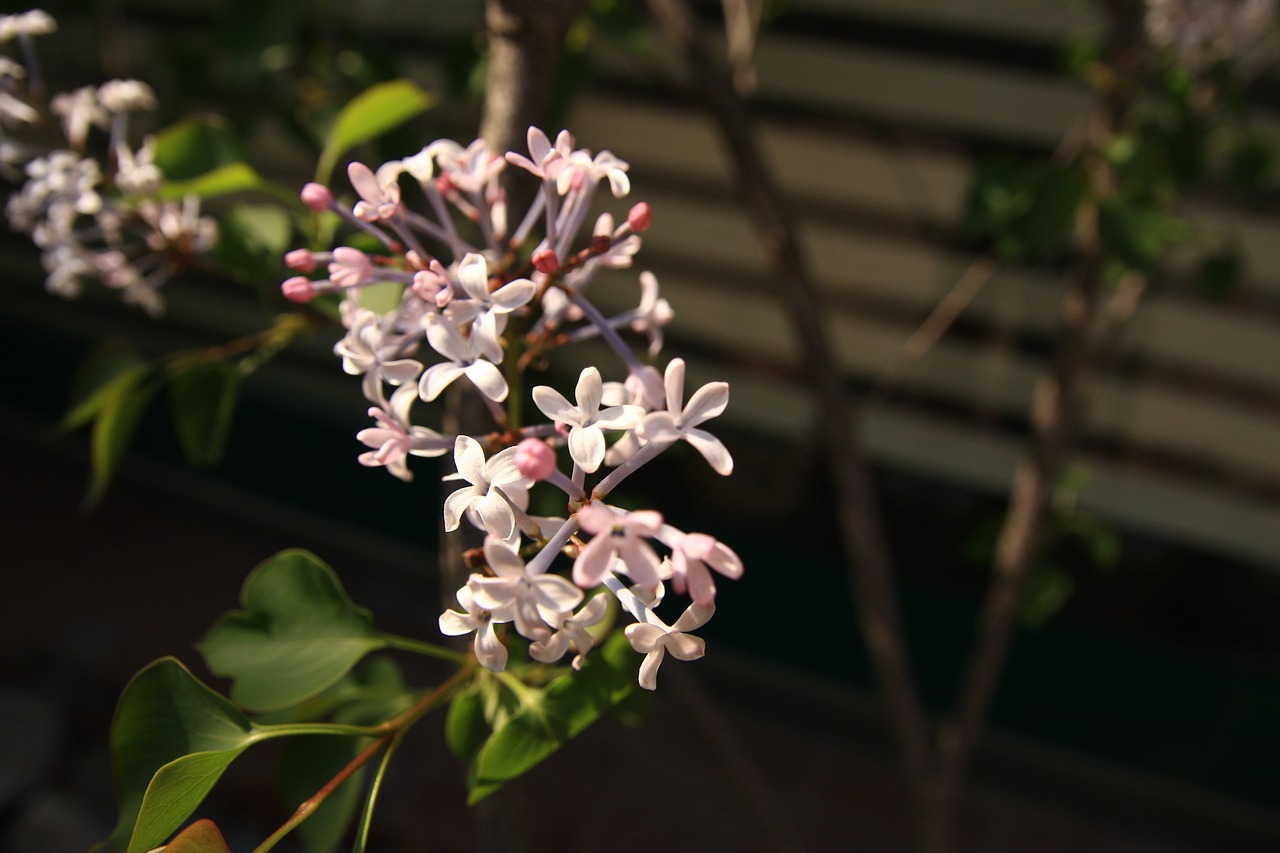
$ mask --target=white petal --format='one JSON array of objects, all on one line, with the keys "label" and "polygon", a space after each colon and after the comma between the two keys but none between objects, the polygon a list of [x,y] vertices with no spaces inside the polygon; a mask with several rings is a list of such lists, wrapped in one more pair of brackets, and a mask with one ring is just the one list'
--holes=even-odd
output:
[{"label": "white petal", "polygon": [[666,650],[679,660],[687,661],[702,658],[705,653],[705,643],[701,638],[681,633],[668,634],[665,646]]},{"label": "white petal", "polygon": [[586,417],[593,417],[598,412],[603,394],[603,382],[598,369],[590,365],[581,372],[575,391],[576,400],[579,408]]},{"label": "white petal", "polygon": [[542,385],[534,388],[532,392],[533,400],[543,414],[554,422],[576,425],[581,419],[579,410],[567,401],[559,392],[549,386]]},{"label": "white petal", "polygon": [[468,253],[457,266],[457,277],[464,289],[470,296],[478,301],[485,302],[489,300],[487,265],[483,256],[475,253]]},{"label": "white petal", "polygon": [[476,361],[464,369],[467,376],[482,394],[496,402],[501,402],[508,396],[508,385],[500,370],[491,362],[482,359]]},{"label": "white petal", "polygon": [[659,626],[647,623],[633,623],[625,628],[625,635],[634,650],[643,653],[647,653],[660,648],[667,634]]},{"label": "white petal", "polygon": [[605,455],[605,443],[603,434],[598,427],[591,426],[571,428],[568,437],[568,445],[571,457],[586,473],[593,473],[598,469]]},{"label": "white petal", "polygon": [[684,612],[672,628],[673,631],[684,632],[693,630],[707,623],[715,613],[715,605],[706,606],[692,605],[684,611]]},{"label": "white petal", "polygon": [[476,633],[474,648],[477,660],[486,668],[494,672],[502,671],[505,667],[507,660],[507,651],[498,638],[490,623]]},{"label": "white petal", "polygon": [[455,469],[464,479],[473,484],[487,484],[485,455],[482,446],[474,439],[466,435],[460,435],[455,439],[454,452]]},{"label": "white petal", "polygon": [[656,678],[658,669],[664,657],[663,647],[659,647],[647,654],[640,668],[638,681],[641,687],[647,690],[655,690],[657,686]]},{"label": "white petal", "polygon": [[725,477],[733,472],[733,461],[731,455],[719,440],[705,431],[698,429],[685,430],[684,436],[685,440],[699,451],[715,471]]},{"label": "white petal", "polygon": [[529,302],[536,292],[536,285],[528,279],[519,279],[508,283],[489,295],[489,301],[495,306],[495,310],[503,313],[511,311]]},{"label": "white petal", "polygon": [[448,319],[438,314],[429,314],[426,319],[426,337],[431,347],[444,357],[454,362],[465,362],[471,359],[465,342],[461,334]]},{"label": "white petal", "polygon": [[534,590],[536,599],[540,607],[546,607],[561,612],[570,611],[580,603],[584,596],[582,591],[564,578],[557,575],[540,575],[533,579]]},{"label": "white petal", "polygon": [[666,394],[667,410],[674,416],[678,416],[682,409],[683,399],[683,389],[685,373],[685,362],[678,357],[669,362],[665,371],[664,380]]},{"label": "white petal", "polygon": [[443,511],[444,522],[446,531],[456,530],[460,525],[462,515],[474,500],[479,496],[473,486],[454,491],[444,500]]},{"label": "white petal", "polygon": [[384,363],[381,367],[380,373],[382,379],[394,386],[401,386],[416,379],[423,367],[421,363],[412,359],[404,359]]},{"label": "white petal", "polygon": [[419,380],[418,392],[423,401],[434,401],[456,378],[464,373],[464,368],[452,362],[441,362],[426,369]]},{"label": "white petal", "polygon": [[691,397],[687,406],[680,415],[680,420],[685,427],[695,426],[705,421],[718,416],[724,411],[729,399],[729,385],[725,382],[713,382],[703,386]]},{"label": "white petal", "polygon": [[510,538],[515,528],[515,521],[513,512],[502,497],[496,494],[488,494],[475,500],[469,507],[472,513],[472,517],[479,520],[481,529],[491,535],[504,539]]},{"label": "white petal", "polygon": [[439,631],[448,636],[460,636],[475,630],[475,626],[468,616],[452,610],[447,610],[439,616]]}]

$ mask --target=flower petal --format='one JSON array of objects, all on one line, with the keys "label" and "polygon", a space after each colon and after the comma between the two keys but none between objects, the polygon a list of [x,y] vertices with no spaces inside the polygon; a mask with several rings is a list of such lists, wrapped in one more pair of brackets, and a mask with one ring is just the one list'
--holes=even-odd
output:
[{"label": "flower petal", "polygon": [[587,473],[595,472],[599,467],[605,455],[605,442],[603,434],[600,429],[594,426],[578,426],[571,429],[568,436],[568,445],[571,457]]},{"label": "flower petal", "polygon": [[686,428],[696,426],[701,423],[722,414],[727,405],[729,398],[729,385],[725,382],[712,382],[699,388],[690,399],[680,416],[680,421]]},{"label": "flower petal", "polygon": [[543,385],[534,387],[532,394],[533,400],[543,414],[554,422],[576,425],[579,421],[579,413],[577,408],[568,402],[566,398],[553,388]]},{"label": "flower petal", "polygon": [[720,440],[705,431],[698,429],[690,429],[685,431],[683,436],[688,443],[698,450],[715,471],[723,476],[729,476],[733,470],[733,461],[731,456]]},{"label": "flower petal", "polygon": [[487,263],[482,255],[475,253],[468,253],[458,265],[456,274],[465,291],[474,299],[481,302],[487,302],[489,298]]},{"label": "flower petal", "polygon": [[496,402],[501,402],[506,399],[508,392],[508,385],[500,370],[491,362],[480,359],[465,367],[464,371],[469,379],[483,395]]}]

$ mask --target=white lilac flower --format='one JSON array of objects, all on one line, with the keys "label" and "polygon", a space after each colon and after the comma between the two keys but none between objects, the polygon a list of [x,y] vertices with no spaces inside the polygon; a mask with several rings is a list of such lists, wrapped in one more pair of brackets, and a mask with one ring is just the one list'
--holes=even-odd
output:
[{"label": "white lilac flower", "polygon": [[729,396],[729,385],[724,382],[713,382],[703,386],[690,398],[687,405],[683,405],[683,389],[686,363],[677,357],[668,364],[664,375],[667,409],[646,415],[637,430],[647,442],[668,443],[683,439],[697,449],[717,473],[728,476],[733,470],[732,457],[720,441],[709,433],[697,428],[699,424],[721,414],[727,405]]},{"label": "white lilac flower", "polygon": [[133,197],[150,196],[158,192],[163,180],[163,173],[155,163],[156,144],[154,137],[148,137],[144,142],[142,148],[135,152],[123,144],[116,147],[117,167],[115,177],[115,184],[122,194]]},{"label": "white lilac flower", "polygon": [[151,87],[142,81],[130,79],[117,79],[105,82],[97,89],[97,98],[104,108],[113,114],[134,110],[155,110],[157,105],[156,97]]},{"label": "white lilac flower", "polygon": [[661,514],[651,510],[620,512],[598,502],[592,502],[578,511],[577,516],[581,529],[594,535],[581,549],[573,567],[573,580],[579,587],[590,588],[600,584],[608,573],[620,562],[621,568],[637,584],[650,590],[656,590],[661,584],[661,562],[647,539],[659,535],[663,521]]},{"label": "white lilac flower", "polygon": [[464,512],[487,533],[500,539],[509,540],[516,530],[515,511],[509,502],[511,495],[503,493],[506,488],[527,489],[527,482],[517,467],[515,460],[516,448],[506,448],[486,460],[483,449],[475,439],[461,434],[455,441],[454,456],[457,473],[444,476],[444,481],[463,479],[471,485],[452,492],[445,500],[443,511],[446,532],[458,529]]},{"label": "white lilac flower", "polygon": [[640,273],[639,279],[641,287],[641,300],[630,323],[631,328],[637,332],[646,334],[649,342],[648,352],[650,357],[656,356],[663,346],[663,327],[669,323],[674,316],[674,312],[666,299],[660,296],[658,280],[650,271]]},{"label": "white lilac flower", "polygon": [[350,375],[364,375],[362,389],[367,400],[381,400],[381,382],[385,381],[396,386],[413,381],[422,369],[421,363],[415,360],[395,358],[399,353],[399,342],[389,342],[378,315],[366,309],[360,309],[356,314],[346,335],[334,347],[334,352],[342,358],[343,371]]},{"label": "white lilac flower", "polygon": [[449,438],[425,427],[412,425],[409,418],[409,410],[418,397],[416,388],[411,385],[404,385],[395,391],[385,408],[371,407],[367,413],[376,420],[379,426],[364,429],[357,433],[356,439],[371,449],[358,457],[359,463],[368,467],[385,466],[392,475],[407,482],[413,479],[407,465],[407,455],[430,457],[445,455],[453,443]]},{"label": "white lilac flower", "polygon": [[609,597],[606,592],[595,596],[575,614],[568,610],[558,613],[542,612],[542,617],[556,631],[545,641],[531,643],[529,649],[530,658],[545,663],[554,663],[562,658],[572,644],[577,651],[570,665],[576,670],[581,668],[584,657],[594,644],[594,638],[587,629],[602,622],[607,614]]},{"label": "white lilac flower", "polygon": [[26,12],[10,15],[0,16],[0,43],[7,42],[18,36],[27,35],[41,35],[50,33],[56,30],[56,21],[43,10],[35,9]]},{"label": "white lilac flower", "polygon": [[572,155],[574,142],[572,135],[566,130],[561,130],[557,137],[555,146],[552,147],[546,135],[541,129],[531,126],[527,133],[527,142],[530,158],[514,152],[506,152],[505,159],[510,163],[526,170],[544,180],[556,181]]},{"label": "white lilac flower", "polygon": [[435,161],[442,176],[446,178],[451,186],[463,192],[478,194],[505,168],[507,160],[493,155],[482,139],[477,139],[464,149],[461,145],[450,140],[440,140],[429,145],[423,152]]},{"label": "white lilac flower", "polygon": [[705,643],[702,639],[687,633],[707,623],[714,614],[714,606],[702,606],[694,604],[687,608],[674,625],[668,626],[655,618],[651,621],[635,623],[628,626],[624,632],[633,649],[646,655],[639,672],[639,685],[649,691],[656,689],[657,671],[667,652],[677,659],[686,661],[700,659],[705,653]]},{"label": "white lilac flower", "polygon": [[448,304],[448,318],[459,326],[470,324],[470,336],[480,354],[490,361],[502,361],[503,349],[499,339],[505,327],[506,315],[528,303],[535,296],[536,286],[528,279],[518,279],[507,283],[496,290],[490,292],[487,262],[481,254],[468,253],[457,266],[456,277],[468,299],[455,298]]},{"label": "white lilac flower", "polygon": [[570,155],[568,168],[564,169],[558,177],[558,190],[562,195],[566,193],[572,181],[573,173],[581,173],[594,182],[604,179],[608,179],[614,198],[622,198],[630,192],[630,182],[626,173],[630,166],[607,150],[602,150],[593,157],[589,151],[579,149]]},{"label": "white lilac flower", "polygon": [[84,147],[90,127],[96,126],[105,130],[109,125],[110,117],[99,101],[96,88],[92,86],[84,86],[71,91],[55,95],[50,102],[50,108],[54,113],[62,118],[64,133],[72,149],[80,150]]},{"label": "white lilac flower", "polygon": [[531,394],[539,409],[554,422],[568,426],[568,444],[571,456],[576,464],[589,473],[596,471],[605,457],[606,445],[602,429],[630,429],[638,423],[645,412],[640,406],[621,405],[600,409],[603,395],[603,384],[599,371],[594,367],[587,367],[581,372],[575,391],[577,406],[572,405],[558,392],[548,386],[536,386]]},{"label": "white lilac flower", "polygon": [[403,169],[401,161],[393,161],[379,168],[376,174],[365,165],[357,161],[353,161],[348,166],[348,177],[351,184],[362,199],[353,207],[353,216],[362,221],[372,223],[392,218],[398,214],[401,204],[401,194],[396,179]]},{"label": "white lilac flower", "polygon": [[473,574],[468,583],[477,605],[491,611],[511,611],[517,631],[529,640],[544,642],[550,639],[551,631],[541,614],[547,612],[555,614],[570,611],[580,603],[583,597],[583,592],[564,578],[554,574],[530,573],[517,553],[502,540],[488,537],[484,545],[484,553],[487,566],[493,573],[492,577]]},{"label": "white lilac flower", "polygon": [[674,546],[670,562],[672,584],[677,593],[683,594],[687,589],[695,604],[710,606],[715,602],[716,588],[709,568],[728,578],[737,579],[743,575],[743,564],[737,554],[727,546],[710,536],[700,533],[690,533],[681,537]]},{"label": "white lilac flower", "polygon": [[507,650],[495,633],[494,625],[512,621],[514,615],[508,610],[488,610],[476,605],[471,588],[464,586],[455,593],[463,612],[447,610],[439,617],[440,632],[449,636],[459,636],[475,632],[474,648],[477,661],[488,670],[495,672],[503,671],[508,658]]},{"label": "white lilac flower", "polygon": [[494,363],[483,358],[478,349],[479,343],[472,337],[465,338],[450,320],[438,314],[428,314],[425,319],[427,340],[434,350],[449,360],[429,366],[423,373],[419,382],[419,392],[423,400],[432,401],[450,384],[460,376],[464,375],[490,400],[501,402],[506,398],[509,389],[506,380]]}]

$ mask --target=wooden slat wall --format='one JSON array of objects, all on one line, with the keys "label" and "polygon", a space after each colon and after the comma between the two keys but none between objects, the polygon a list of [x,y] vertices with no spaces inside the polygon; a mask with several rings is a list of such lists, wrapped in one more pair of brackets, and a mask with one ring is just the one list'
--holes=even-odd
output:
[{"label": "wooden slat wall", "polygon": [[[1006,142],[1011,149],[1050,149],[1062,139],[1087,105],[1087,95],[1070,81],[989,62],[765,31],[758,49],[760,131],[773,166],[801,219],[804,242],[830,307],[828,324],[847,375],[861,387],[876,386],[915,328],[976,258],[944,235],[956,229],[974,160],[965,141]],[[1239,238],[1250,268],[1243,290],[1228,304],[1208,301],[1186,286],[1155,282],[1123,339],[1119,371],[1092,382],[1089,439],[1079,460],[1090,472],[1080,503],[1124,528],[1207,548],[1280,568],[1280,289],[1280,222],[1271,215],[1203,204],[1191,211],[1200,221],[1221,226]],[[762,430],[805,441],[812,403],[790,374],[773,380],[759,365],[796,365],[797,347],[767,280],[746,218],[735,203],[726,164],[712,124],[696,111],[641,97],[619,99],[605,91],[579,102],[570,124],[587,145],[612,148],[631,162],[636,186],[658,211],[644,257],[660,274],[679,317],[672,334],[721,351],[736,385],[729,416]],[[981,491],[1003,492],[1025,440],[1024,422],[1031,389],[1046,367],[1044,347],[1056,325],[1063,281],[1044,270],[1000,269],[962,316],[965,333],[944,338],[906,375],[896,396],[869,406],[863,439],[879,462]],[[792,4],[793,10],[910,27],[1052,44],[1096,27],[1083,4],[989,0],[967,3],[814,0]],[[635,86],[644,82],[635,65],[612,59],[614,73]],[[645,178],[661,177],[661,191],[647,191]]]},{"label": "wooden slat wall", "polygon": [[[916,327],[976,258],[953,238],[976,155],[997,147],[1048,151],[1062,139],[1087,105],[1087,94],[1051,69],[1053,52],[1074,34],[1099,31],[1089,0],[792,0],[785,16],[762,34],[758,51],[760,132],[773,166],[801,218],[805,246],[829,303],[829,322],[844,370],[857,388],[876,387]],[[1088,442],[1079,460],[1091,471],[1080,504],[1126,529],[1210,549],[1280,569],[1280,218],[1205,201],[1193,213],[1236,234],[1250,263],[1247,281],[1228,303],[1208,301],[1180,281],[1155,281],[1123,338],[1117,372],[1095,381]],[[797,377],[797,347],[763,268],[756,239],[734,196],[731,175],[712,124],[695,108],[674,99],[652,70],[670,63],[661,53],[642,61],[605,48],[596,56],[605,84],[576,101],[569,123],[583,145],[610,149],[631,163],[635,196],[652,202],[657,214],[641,259],[658,273],[678,316],[669,333],[674,347],[696,347],[700,377],[733,380],[735,397],[726,417],[747,428],[790,441],[807,441],[814,406]],[[1044,369],[1064,282],[1051,272],[1008,267],[998,270],[961,317],[962,332],[942,339],[903,379],[896,393],[868,407],[862,438],[877,462],[964,488],[1000,494],[1024,445],[1029,390]],[[426,85],[440,79],[439,44],[477,25],[479,0],[391,3],[380,0],[329,11],[365,33],[386,36]],[[150,14],[176,14],[167,0],[128,0],[141,33]],[[192,0],[180,13],[194,27],[213,13],[213,0]],[[634,284],[600,294],[607,307],[626,307]],[[1265,126],[1280,140],[1278,115],[1263,113]]]}]

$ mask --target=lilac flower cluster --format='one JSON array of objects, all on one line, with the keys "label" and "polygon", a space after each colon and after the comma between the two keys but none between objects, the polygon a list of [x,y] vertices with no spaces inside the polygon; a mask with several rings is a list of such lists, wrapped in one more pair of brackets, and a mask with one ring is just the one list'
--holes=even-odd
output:
[{"label": "lilac flower cluster", "polygon": [[[704,655],[703,641],[689,633],[709,621],[715,609],[716,576],[741,577],[743,564],[731,549],[707,534],[678,530],[653,509],[626,510],[608,501],[626,477],[679,441],[688,442],[722,476],[734,469],[729,451],[701,425],[724,411],[730,394],[726,382],[709,382],[685,400],[685,362],[672,358],[661,371],[637,357],[623,335],[643,335],[651,358],[662,350],[662,328],[673,316],[653,274],[641,273],[637,307],[608,317],[586,295],[601,271],[630,267],[652,217],[648,204],[635,204],[621,223],[602,213],[586,228],[597,187],[605,181],[616,199],[629,193],[628,165],[610,153],[578,149],[567,130],[551,141],[540,129],[528,130],[528,153],[495,154],[480,140],[465,147],[450,141],[436,141],[410,157],[373,168],[353,161],[347,171],[358,201],[345,205],[325,186],[309,183],[301,193],[308,207],[341,215],[351,228],[348,243],[326,251],[294,250],[285,261],[297,274],[282,284],[283,294],[299,303],[337,293],[346,336],[334,347],[346,373],[360,376],[375,425],[357,433],[367,449],[358,460],[409,481],[408,456],[452,456],[455,472],[444,477],[461,485],[443,501],[443,526],[452,532],[466,522],[486,534],[478,568],[456,594],[459,610],[445,610],[438,623],[447,635],[474,634],[475,656],[490,671],[505,669],[511,631],[528,641],[531,658],[552,664],[573,650],[575,668],[599,638],[592,630],[606,621],[612,596],[635,621],[625,630],[632,647],[645,656],[639,683],[651,690],[665,654],[687,661]],[[591,338],[603,339],[621,364],[610,382],[596,365],[582,368],[571,399],[548,385],[537,385],[527,392],[541,418],[525,423],[524,375],[556,349]],[[411,421],[415,403],[433,401],[459,379],[470,385],[488,409],[492,428],[481,434],[446,435]],[[528,210],[511,210],[500,176],[508,168],[524,169],[540,182]],[[564,493],[564,517],[531,515],[530,490],[540,483]],[[670,625],[655,613],[668,585],[693,601]],[[399,285],[399,299],[390,310],[375,310],[368,288]]]},{"label": "lilac flower cluster", "polygon": [[[55,95],[46,102],[33,37],[55,31],[55,21],[41,10],[0,17],[0,47],[16,45],[17,58],[0,54],[0,173],[24,182],[5,206],[10,227],[29,236],[41,250],[47,290],[67,298],[78,296],[86,279],[97,279],[155,317],[163,311],[159,288],[194,258],[211,250],[218,236],[215,221],[200,215],[197,198],[161,199],[163,175],[155,162],[155,142],[149,138],[136,150],[128,142],[129,113],[156,108],[154,92],[137,80],[113,80]],[[47,117],[56,117],[66,145],[53,147],[25,142],[10,133],[15,127],[36,131]],[[108,135],[101,157],[87,153],[95,129]]]}]

